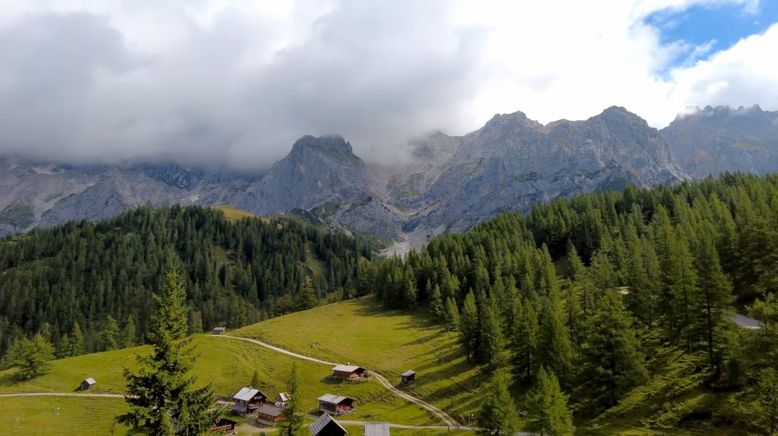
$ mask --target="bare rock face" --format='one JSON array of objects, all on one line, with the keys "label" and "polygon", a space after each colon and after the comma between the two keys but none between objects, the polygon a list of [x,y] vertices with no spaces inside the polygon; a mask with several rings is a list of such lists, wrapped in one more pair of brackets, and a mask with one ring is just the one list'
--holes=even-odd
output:
[{"label": "bare rock face", "polygon": [[558,121],[545,126],[529,119],[522,112],[506,115],[497,115],[482,128],[463,137],[456,153],[444,164],[445,169],[431,186],[424,199],[421,212],[405,228],[410,231],[418,225],[457,231],[465,229],[477,222],[506,210],[526,210],[534,204],[585,192],[622,189],[628,184],[643,186],[672,183],[681,179],[683,174],[674,163],[668,146],[656,130],[648,126],[645,121],[621,108],[609,108],[601,114],[585,121]]},{"label": "bare rock face", "polygon": [[[463,230],[500,212],[510,210],[527,210],[534,204],[586,192],[624,189],[627,184],[645,186],[673,183],[686,177],[686,168],[695,176],[728,169],[764,172],[778,168],[772,152],[775,147],[775,114],[754,110],[745,114],[714,109],[679,119],[661,133],[624,108],[613,107],[583,122],[560,120],[543,126],[520,112],[496,116],[480,129],[459,138],[436,132],[410,142],[413,161],[397,168],[368,165],[354,154],[350,143],[340,136],[305,136],[296,141],[289,154],[261,175],[247,176],[185,168],[172,164],[138,164],[127,166],[69,166],[0,159],[0,235],[16,233],[38,226],[50,226],[71,220],[106,218],[141,205],[197,204],[202,205],[228,204],[260,214],[292,213],[318,224],[367,233],[412,247],[441,232]],[[678,166],[665,137],[669,139],[685,167]],[[711,156],[717,156],[710,168]]]},{"label": "bare rock face", "polygon": [[703,178],[709,175],[717,175],[723,172],[744,172],[763,174],[778,170],[778,112],[763,111],[758,105],[748,108],[732,109],[728,107],[709,107],[694,113],[677,117],[669,126],[662,130],[662,134],[671,146],[674,154],[680,164],[694,178]]}]

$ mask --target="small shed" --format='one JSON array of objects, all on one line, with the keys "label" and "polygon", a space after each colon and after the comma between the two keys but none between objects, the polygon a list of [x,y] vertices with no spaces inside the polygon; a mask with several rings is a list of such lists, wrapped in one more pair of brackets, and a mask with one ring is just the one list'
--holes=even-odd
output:
[{"label": "small shed", "polygon": [[266,424],[277,424],[283,421],[283,409],[269,404],[262,404],[257,410],[257,418],[258,422]]},{"label": "small shed", "polygon": [[366,423],[364,429],[364,436],[390,436],[390,428],[388,423]]},{"label": "small shed", "polygon": [[348,413],[354,410],[354,399],[348,397],[331,394],[326,394],[318,398],[320,411],[331,414],[340,415]]},{"label": "small shed", "polygon": [[337,378],[346,379],[353,379],[362,378],[367,376],[367,372],[365,368],[359,366],[353,365],[338,365],[332,368],[333,373],[332,376]]},{"label": "small shed", "polygon": [[209,428],[209,432],[215,433],[228,434],[235,434],[235,429],[237,422],[230,419],[225,418],[221,418]]},{"label": "small shed", "polygon": [[347,430],[343,427],[326,412],[309,427],[312,436],[344,436],[348,434]]},{"label": "small shed", "polygon": [[753,318],[740,314],[735,314],[732,316],[732,320],[738,327],[746,329],[754,330],[758,330],[763,328],[764,324],[763,322]]},{"label": "small shed", "polygon": [[91,389],[96,383],[96,379],[89,377],[83,380],[80,384],[78,388],[79,391],[83,391]]},{"label": "small shed", "polygon": [[244,387],[232,398],[235,402],[233,408],[233,412],[239,414],[248,414],[253,412],[267,400],[267,396],[258,389],[251,387]]},{"label": "small shed", "polygon": [[402,384],[407,384],[412,382],[415,381],[416,373],[416,372],[412,370],[408,370],[401,374],[401,378]]},{"label": "small shed", "polygon": [[281,408],[286,408],[291,398],[290,394],[289,394],[285,392],[280,392],[277,396],[275,400],[275,406]]},{"label": "small shed", "polygon": [[226,331],[226,327],[220,326],[222,327],[215,327],[211,330],[211,334],[214,335],[224,335]]}]

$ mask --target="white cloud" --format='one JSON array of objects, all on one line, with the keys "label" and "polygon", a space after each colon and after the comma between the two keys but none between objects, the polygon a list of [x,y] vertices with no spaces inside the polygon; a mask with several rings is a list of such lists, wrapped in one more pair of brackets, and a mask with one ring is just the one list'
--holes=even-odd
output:
[{"label": "white cloud", "polygon": [[671,67],[681,51],[699,59],[708,56],[707,47],[662,43],[658,30],[643,23],[648,15],[663,10],[681,11],[694,5],[736,4],[749,14],[759,9],[757,0],[629,0],[514,2],[474,0],[387,1],[341,0],[287,0],[267,2],[208,0],[38,0],[0,0],[0,150],[77,161],[99,161],[166,157],[185,162],[226,164],[243,168],[264,167],[287,152],[293,140],[304,134],[342,133],[369,159],[390,159],[399,142],[433,128],[460,134],[478,127],[495,113],[521,110],[544,123],[559,118],[586,118],[613,104],[625,106],[660,127],[689,105],[759,103],[766,108],[776,109],[778,68],[771,55],[778,47],[778,31],[774,27],[696,63]]}]

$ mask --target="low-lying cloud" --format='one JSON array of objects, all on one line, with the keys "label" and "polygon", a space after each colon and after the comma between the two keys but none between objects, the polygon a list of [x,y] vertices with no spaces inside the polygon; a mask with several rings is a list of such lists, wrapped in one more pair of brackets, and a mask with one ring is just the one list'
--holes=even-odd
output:
[{"label": "low-lying cloud", "polygon": [[[660,127],[689,105],[758,103],[769,110],[778,99],[778,67],[770,55],[778,46],[778,26],[695,63],[672,68],[673,60],[696,47],[661,43],[657,31],[641,19],[660,8],[686,8],[706,1],[668,0],[664,4],[615,0],[596,8],[585,2],[545,2],[538,6],[523,6],[518,2],[425,1],[239,2],[201,1],[107,1],[99,4],[75,1],[28,2],[20,0],[6,5],[0,19],[0,153],[71,162],[114,162],[143,159],[168,160],[194,165],[222,165],[245,170],[265,168],[288,152],[293,141],[304,134],[341,133],[366,160],[390,162],[407,139],[434,129],[459,134],[478,127],[495,113],[522,110],[544,122],[559,118],[586,118],[613,104],[624,105]],[[755,1],[731,0],[749,10],[759,6]]]}]

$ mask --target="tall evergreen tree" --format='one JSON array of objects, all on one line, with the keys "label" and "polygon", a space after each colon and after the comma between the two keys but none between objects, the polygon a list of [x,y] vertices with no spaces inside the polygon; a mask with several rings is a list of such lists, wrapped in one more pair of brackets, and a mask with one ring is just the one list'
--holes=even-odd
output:
[{"label": "tall evergreen tree", "polygon": [[476,355],[480,341],[479,332],[480,334],[480,325],[478,317],[478,310],[474,294],[471,290],[466,296],[460,318],[460,331],[461,341],[468,360],[472,360]]},{"label": "tall evergreen tree", "polygon": [[129,315],[126,321],[123,336],[123,345],[126,347],[131,347],[136,345],[137,341],[137,329],[133,315]]},{"label": "tall evergreen tree", "polygon": [[54,347],[40,334],[35,334],[32,339],[24,338],[18,339],[13,345],[7,357],[8,361],[11,366],[16,366],[18,370],[14,377],[20,380],[29,380],[46,373],[49,367],[48,362],[54,358]]},{"label": "tall evergreen tree", "polygon": [[284,421],[281,433],[286,436],[301,436],[307,434],[304,423],[305,415],[302,409],[302,398],[300,390],[298,373],[296,364],[293,364],[286,388],[290,398],[288,405],[283,411]]},{"label": "tall evergreen tree", "polygon": [[640,350],[640,345],[636,337],[632,319],[623,304],[621,295],[613,290],[608,290],[600,300],[597,311],[591,319],[587,337],[587,344],[583,347],[585,354],[587,380],[605,406],[615,405],[622,396],[632,388],[647,379],[647,372],[643,364],[643,356]]},{"label": "tall evergreen tree", "polygon": [[502,359],[502,353],[505,343],[499,314],[496,306],[496,302],[492,299],[481,304],[479,314],[480,322],[478,348],[478,360],[487,363],[491,369],[497,368]]},{"label": "tall evergreen tree", "polygon": [[479,434],[484,435],[514,435],[518,429],[518,417],[513,400],[508,389],[507,377],[500,371],[494,373],[489,392],[487,394],[478,414],[478,426],[480,427]]},{"label": "tall evergreen tree", "polygon": [[448,297],[446,300],[446,317],[445,319],[447,327],[449,331],[455,331],[459,329],[460,325],[460,316],[458,308],[456,303],[452,297]]},{"label": "tall evergreen tree", "polygon": [[518,369],[522,372],[525,380],[530,380],[533,375],[539,359],[539,326],[537,314],[531,300],[526,299],[516,308],[522,312],[518,317],[513,334],[514,354],[514,360]]},{"label": "tall evergreen tree", "polygon": [[572,374],[573,351],[570,339],[570,333],[564,321],[565,315],[561,299],[557,290],[553,290],[543,300],[540,330],[540,340],[543,345],[540,349],[539,362],[555,372],[563,383],[569,381]]},{"label": "tall evergreen tree", "polygon": [[176,271],[171,271],[165,275],[161,292],[157,299],[158,308],[153,317],[149,340],[153,350],[151,355],[139,355],[137,359],[140,369],[136,374],[126,369],[127,391],[125,399],[129,407],[128,412],[117,417],[118,421],[130,426],[135,431],[160,435],[197,435],[203,433],[215,422],[217,414],[213,407],[214,398],[210,385],[194,389],[195,377],[189,374],[194,361],[191,342],[184,338],[188,330],[183,277]]},{"label": "tall evergreen tree", "polygon": [[547,371],[544,367],[540,367],[535,384],[530,394],[530,401],[533,417],[538,430],[541,435],[565,436],[574,435],[574,430],[572,414],[568,408],[567,403],[567,396],[562,392],[558,380],[554,374]]},{"label": "tall evergreen tree", "polygon": [[119,339],[120,333],[118,324],[114,318],[109,315],[107,315],[102,323],[102,327],[98,335],[98,351],[104,351],[117,349],[119,346]]}]

